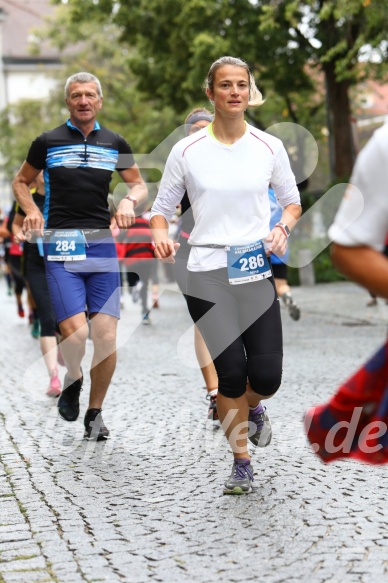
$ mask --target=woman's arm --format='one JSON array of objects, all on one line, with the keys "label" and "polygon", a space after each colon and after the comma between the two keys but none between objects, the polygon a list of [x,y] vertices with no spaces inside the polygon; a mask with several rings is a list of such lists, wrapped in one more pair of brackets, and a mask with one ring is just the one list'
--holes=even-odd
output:
[{"label": "woman's arm", "polygon": [[175,263],[174,255],[180,246],[180,243],[175,243],[168,235],[168,221],[161,215],[154,215],[150,221],[150,225],[155,245],[154,256],[168,263]]},{"label": "woman's arm", "polygon": [[267,252],[276,254],[278,256],[283,256],[286,252],[288,235],[287,237],[286,229],[290,231],[293,229],[301,214],[301,205],[291,203],[283,211],[280,222],[285,226],[285,228],[275,225],[265,241],[270,244]]}]

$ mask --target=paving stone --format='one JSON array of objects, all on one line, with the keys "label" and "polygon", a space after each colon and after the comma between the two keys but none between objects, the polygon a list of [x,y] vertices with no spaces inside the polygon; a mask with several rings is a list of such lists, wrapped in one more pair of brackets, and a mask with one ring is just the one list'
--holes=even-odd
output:
[{"label": "paving stone", "polygon": [[17,572],[19,571],[9,572],[4,572],[4,573],[0,571],[1,574],[5,583],[49,583],[54,582],[49,573],[42,571],[25,571]]},{"label": "paving stone", "polygon": [[[328,399],[341,382],[355,370],[385,339],[388,319],[388,306],[381,305],[375,313],[365,306],[366,292],[347,282],[293,290],[303,315],[298,323],[291,320],[282,308],[284,331],[284,367],[282,388],[267,405],[275,433],[269,448],[252,451],[256,490],[246,498],[222,496],[222,483],[231,470],[231,455],[221,431],[206,427],[207,404],[200,371],[193,365],[195,358],[191,339],[178,350],[178,342],[191,325],[184,300],[171,290],[162,296],[159,309],[152,312],[152,327],[133,326],[140,312],[127,293],[118,331],[118,364],[104,407],[104,418],[113,435],[108,443],[83,442],[82,418],[87,405],[90,382],[87,373],[81,399],[81,416],[73,425],[57,417],[56,403],[44,396],[47,380],[37,342],[30,337],[27,324],[20,322],[14,314],[14,298],[7,298],[4,283],[0,277],[0,319],[11,332],[0,337],[0,356],[3,372],[9,380],[0,403],[0,569],[4,582],[28,582],[84,583],[93,581],[151,583],[216,583],[264,580],[268,583],[350,583],[386,579],[387,506],[380,492],[387,469],[347,461],[324,465],[312,453],[304,435],[302,417],[307,408]],[[91,364],[91,343],[87,343],[84,370]]]}]

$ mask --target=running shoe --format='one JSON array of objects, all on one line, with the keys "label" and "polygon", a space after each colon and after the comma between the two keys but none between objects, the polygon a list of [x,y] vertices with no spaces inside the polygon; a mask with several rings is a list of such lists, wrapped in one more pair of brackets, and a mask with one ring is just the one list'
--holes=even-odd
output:
[{"label": "running shoe", "polygon": [[300,309],[295,303],[292,296],[289,292],[282,294],[282,299],[284,303],[288,309],[289,314],[292,319],[296,321],[300,319]]},{"label": "running shoe", "polygon": [[85,415],[84,420],[85,431],[84,436],[87,440],[100,441],[110,438],[110,433],[104,424],[101,413],[102,410],[98,408],[92,408],[88,409]]},{"label": "running shoe", "polygon": [[300,319],[301,311],[300,313],[300,309],[292,300],[292,304],[288,307],[289,314],[292,319],[296,321]]},{"label": "running shoe", "polygon": [[219,423],[219,418],[217,408],[217,393],[216,395],[212,395],[208,394],[205,398],[210,401],[209,406],[207,418],[208,421],[212,421],[214,423]]},{"label": "running shoe", "polygon": [[250,441],[256,446],[261,447],[265,447],[270,444],[272,436],[272,430],[270,421],[265,409],[260,402],[255,409],[250,409],[248,417],[249,427],[249,432],[248,436]]},{"label": "running shoe", "polygon": [[149,313],[144,313],[142,317],[142,324],[145,325],[150,325],[151,323],[151,319],[149,317]]},{"label": "running shoe", "polygon": [[254,481],[253,474],[253,470],[249,459],[235,459],[232,468],[232,472],[229,478],[224,484],[224,488],[223,493],[236,495],[249,494],[252,490],[252,482]]},{"label": "running shoe", "polygon": [[25,314],[24,309],[22,304],[18,304],[18,313],[19,317],[24,318],[25,316]]},{"label": "running shoe", "polygon": [[61,383],[59,378],[57,368],[56,370],[55,368],[50,377],[50,382],[49,386],[47,390],[47,396],[52,397],[54,398],[59,396],[61,393]]},{"label": "running shoe", "polygon": [[32,325],[31,329],[31,333],[32,337],[37,339],[38,338],[40,337],[40,320],[38,319],[34,319]]},{"label": "running shoe", "polygon": [[65,388],[64,388],[60,396],[57,404],[60,416],[67,421],[75,421],[79,415],[79,398],[83,382],[83,375],[81,378],[71,382],[71,380],[66,373],[64,383]]}]

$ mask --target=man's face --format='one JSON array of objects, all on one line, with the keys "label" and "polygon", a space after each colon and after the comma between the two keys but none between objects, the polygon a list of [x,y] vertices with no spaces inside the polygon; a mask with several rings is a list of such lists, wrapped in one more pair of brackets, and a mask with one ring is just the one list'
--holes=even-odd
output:
[{"label": "man's face", "polygon": [[70,115],[70,120],[74,125],[81,124],[81,125],[95,120],[98,112],[102,107],[102,98],[99,97],[96,84],[93,82],[82,83],[76,82],[69,85],[69,89],[68,98],[65,99]]}]

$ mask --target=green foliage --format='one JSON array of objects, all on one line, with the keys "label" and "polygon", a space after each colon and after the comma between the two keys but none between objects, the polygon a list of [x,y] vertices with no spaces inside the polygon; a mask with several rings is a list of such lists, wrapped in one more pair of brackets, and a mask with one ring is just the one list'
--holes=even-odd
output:
[{"label": "green foliage", "polygon": [[51,100],[43,100],[24,99],[0,112],[0,150],[3,160],[5,174],[8,179],[12,179],[26,157],[31,142],[40,134],[44,131],[51,128],[59,123],[61,119],[61,104]]},{"label": "green foliage", "polygon": [[[121,134],[128,140],[135,154],[150,152],[182,122],[170,106],[162,107],[146,97],[136,89],[128,64],[130,53],[129,49],[119,42],[121,31],[116,25],[107,23],[101,24],[93,20],[73,22],[72,15],[66,6],[61,6],[54,19],[45,30],[40,32],[42,38],[47,38],[63,52],[63,67],[57,75],[58,86],[48,100],[23,100],[0,113],[0,151],[5,160],[6,177],[11,180],[25,158],[32,140],[44,131],[60,125],[67,119],[68,113],[64,98],[63,88],[67,77],[76,72],[86,70],[96,75],[101,81],[104,96],[103,107],[98,117],[100,123]],[[112,186],[120,179],[115,175]]]},{"label": "green foliage", "polygon": [[[335,269],[330,258],[330,246],[321,252],[314,260],[313,262],[315,278],[316,283],[323,283],[339,281],[343,281],[347,279]],[[296,286],[300,285],[298,268],[290,268],[288,270],[288,283],[292,286]]]},{"label": "green foliage", "polygon": [[[384,78],[387,73],[388,50],[385,35],[388,28],[386,3],[379,0],[140,0],[136,2],[116,2],[112,0],[68,0],[66,6],[73,24],[96,22],[103,26],[113,23],[120,28],[120,45],[130,47],[128,65],[135,77],[136,89],[153,102],[171,107],[181,119],[190,108],[206,102],[201,88],[210,64],[222,55],[228,54],[244,58],[249,64],[267,101],[265,106],[248,112],[250,121],[262,128],[268,127],[273,119],[301,123],[318,138],[322,127],[326,124],[324,94],[319,76],[322,71],[333,73],[336,81],[327,88],[330,93],[329,108],[339,108],[335,84],[344,84],[341,91],[346,94],[350,85],[357,82],[365,75],[366,69],[358,66],[358,60],[367,45],[374,52],[373,59],[380,58],[381,66],[369,69],[368,74]],[[344,158],[343,164],[335,164],[335,173],[342,174],[351,170],[351,155],[345,156],[343,150],[351,152],[351,131],[339,136],[333,131],[336,155]],[[345,102],[341,102],[342,111],[336,113],[334,129],[349,124],[350,113]],[[57,5],[62,0],[54,0]]]},{"label": "green foliage", "polygon": [[344,281],[346,278],[335,269],[332,263],[330,256],[330,247],[328,247],[317,256],[314,260],[314,266],[315,278],[317,283],[321,283],[339,281]]},{"label": "green foliage", "polygon": [[[330,255],[330,246],[328,246],[314,258],[313,263],[315,279],[316,283],[320,283],[340,281],[344,281],[346,278],[335,269],[332,263]],[[317,195],[308,191],[301,192],[302,211],[305,213],[317,202]],[[288,267],[288,281],[290,285],[297,286],[300,284],[299,277],[299,272],[298,268]],[[300,248],[310,248],[314,254],[314,242],[308,239],[300,243]],[[295,243],[292,250],[294,261],[296,257],[298,249],[295,249]],[[329,224],[325,224],[326,230],[330,226],[331,222]]]},{"label": "green foliage", "polygon": [[[292,121],[306,127],[318,141],[322,139],[321,129],[326,125],[325,94],[320,75],[323,68],[334,65],[337,83],[354,83],[367,74],[383,79],[387,71],[386,25],[388,16],[384,1],[377,0],[143,0],[120,2],[116,0],[51,0],[58,8],[43,36],[62,51],[64,67],[58,79],[60,89],[66,77],[78,70],[89,70],[100,78],[104,91],[104,105],[99,120],[125,136],[136,153],[150,152],[179,125],[192,107],[209,105],[202,86],[210,64],[225,53],[240,56],[249,63],[266,101],[262,107],[248,110],[247,115],[250,122],[264,129],[281,121]],[[44,118],[41,123],[35,106],[26,102],[20,105],[19,116],[23,113],[26,123],[21,133],[22,123],[11,126],[16,112],[8,111],[0,120],[0,149],[6,156],[10,175],[24,157],[30,138],[64,120],[66,115],[61,88],[43,108]],[[357,62],[361,53],[365,56],[367,44],[380,57],[381,66],[358,67]]]}]

